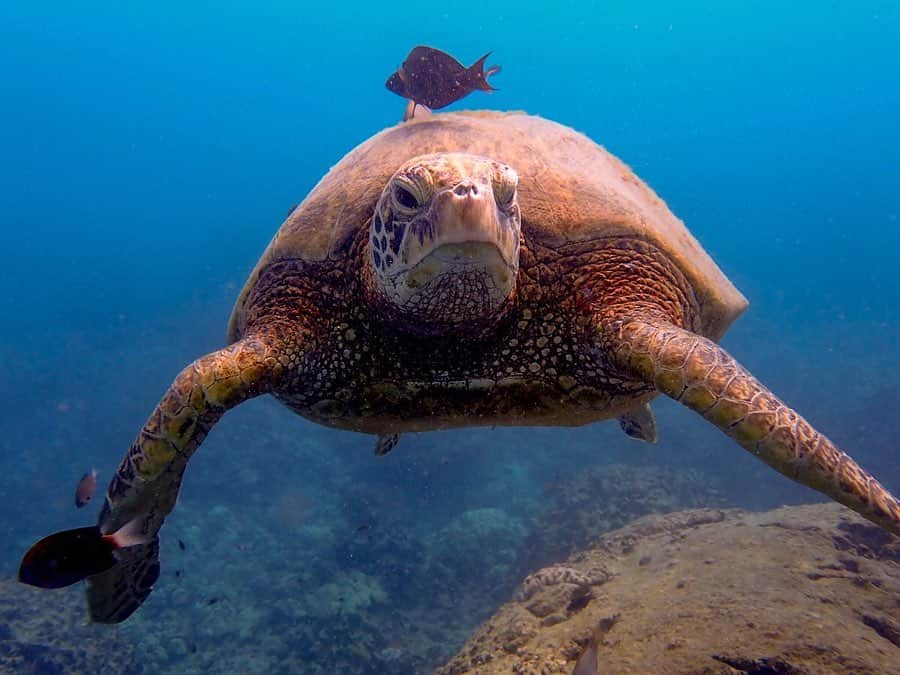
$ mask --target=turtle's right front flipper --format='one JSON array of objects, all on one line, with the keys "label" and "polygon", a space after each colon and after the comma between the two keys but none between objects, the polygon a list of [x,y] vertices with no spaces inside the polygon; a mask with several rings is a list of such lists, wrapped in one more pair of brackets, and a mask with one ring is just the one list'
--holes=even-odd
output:
[{"label": "turtle's right front flipper", "polygon": [[674,325],[654,314],[636,312],[608,315],[598,321],[600,339],[605,357],[626,375],[653,385],[660,391],[699,413],[755,456],[786,476],[831,497],[893,534],[900,536],[900,501],[852,459],[755,378],[721,347],[710,340]]},{"label": "turtle's right front flipper", "polygon": [[276,338],[250,335],[227,347],[197,360],[178,375],[147,421],[111,480],[97,526],[58,533],[40,541],[24,557],[20,577],[23,582],[50,588],[71,584],[86,577],[91,618],[96,622],[114,623],[126,619],[149,594],[159,573],[157,534],[165,518],[174,506],[187,462],[214,425],[227,410],[252,397],[270,391],[279,385],[284,369],[277,355],[285,359],[291,350]]}]

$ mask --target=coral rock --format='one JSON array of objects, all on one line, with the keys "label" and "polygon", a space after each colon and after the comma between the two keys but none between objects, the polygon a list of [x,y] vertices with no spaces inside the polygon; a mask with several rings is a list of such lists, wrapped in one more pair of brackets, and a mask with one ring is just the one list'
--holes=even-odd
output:
[{"label": "coral rock", "polygon": [[[508,603],[477,631],[460,653],[437,672],[441,675],[532,673],[569,673],[594,628],[606,619],[610,627],[599,646],[600,672],[722,673],[735,673],[733,664],[756,664],[760,669],[744,672],[823,673],[827,672],[900,673],[900,541],[836,504],[784,508],[765,513],[748,513],[736,510],[702,510],[647,517],[602,537],[589,549],[572,556],[568,562],[542,571],[526,585],[532,598]],[[578,612],[570,611],[571,595],[551,590],[583,587],[565,582],[539,585],[537,579],[578,579],[589,570],[609,570],[610,577],[600,586],[590,586],[592,597]],[[530,610],[539,597],[542,617]]]}]

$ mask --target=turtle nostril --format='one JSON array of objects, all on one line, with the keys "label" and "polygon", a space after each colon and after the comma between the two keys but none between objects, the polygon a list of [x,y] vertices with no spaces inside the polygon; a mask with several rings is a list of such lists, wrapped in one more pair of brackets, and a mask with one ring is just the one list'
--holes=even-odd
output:
[{"label": "turtle nostril", "polygon": [[478,188],[476,184],[468,180],[457,185],[453,190],[454,194],[462,197],[468,194],[475,196],[478,194]]}]

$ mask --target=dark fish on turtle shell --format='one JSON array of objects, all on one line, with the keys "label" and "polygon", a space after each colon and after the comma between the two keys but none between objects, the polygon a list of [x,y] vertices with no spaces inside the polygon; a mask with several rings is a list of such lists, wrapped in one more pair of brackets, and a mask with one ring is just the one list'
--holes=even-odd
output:
[{"label": "dark fish on turtle shell", "polygon": [[490,53],[484,55],[468,68],[447,53],[427,46],[417,46],[409,54],[401,67],[387,79],[386,86],[390,91],[431,109],[443,108],[466,96],[476,90],[491,91],[495,90],[487,81],[488,77],[500,71],[500,66],[492,65],[485,71],[484,64]]}]

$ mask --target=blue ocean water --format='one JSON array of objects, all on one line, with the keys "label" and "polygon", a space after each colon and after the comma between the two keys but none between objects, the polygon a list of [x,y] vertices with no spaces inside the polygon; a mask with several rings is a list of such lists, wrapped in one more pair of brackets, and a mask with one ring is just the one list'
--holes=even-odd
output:
[{"label": "blue ocean water", "polygon": [[[493,95],[477,92],[451,108],[524,109],[582,130],[625,161],[662,196],[752,303],[722,342],[749,369],[895,491],[899,491],[900,327],[900,5],[865,0],[859,2],[663,3],[378,3],[202,2],[112,6],[108,3],[7,3],[0,12],[0,206],[4,255],[0,296],[0,538],[0,575],[13,578],[23,551],[43,533],[93,522],[94,513],[75,512],[70,499],[82,472],[96,466],[103,486],[159,397],[185,363],[222,346],[227,318],[247,275],[287,212],[353,146],[400,119],[404,105],[383,84],[414,44],[433,44],[470,64],[489,49],[502,68]],[[693,414],[663,400],[656,404],[661,440],[657,446],[632,443],[613,422],[579,429],[495,429],[414,435],[376,462],[369,436],[325,430],[290,414],[272,400],[258,399],[228,413],[192,461],[178,507],[164,529],[162,578],[144,608],[120,630],[141,663],[171,670],[268,668],[289,658],[299,672],[392,672],[425,672],[451,655],[515,584],[524,546],[559,485],[606,464],[697,475],[728,505],[762,508],[820,499],[757,462]],[[478,527],[502,549],[495,560],[479,560]],[[451,598],[478,594],[488,576],[497,595],[455,607]],[[452,535],[462,538],[454,553],[440,544]],[[376,637],[359,643],[360,626]]]}]

